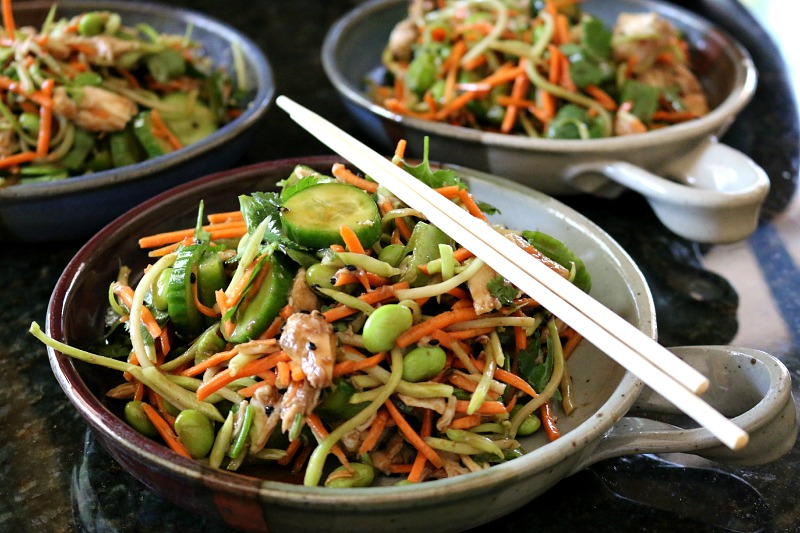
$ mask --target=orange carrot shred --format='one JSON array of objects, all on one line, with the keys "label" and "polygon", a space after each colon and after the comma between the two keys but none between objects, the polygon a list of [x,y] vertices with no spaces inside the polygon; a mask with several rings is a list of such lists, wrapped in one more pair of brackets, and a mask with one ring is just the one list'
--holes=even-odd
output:
[{"label": "orange carrot shred", "polygon": [[420,435],[416,433],[396,407],[390,400],[386,400],[384,403],[389,413],[394,420],[397,426],[406,439],[419,451],[423,454],[428,461],[437,468],[443,467],[443,461],[436,451],[427,444]]},{"label": "orange carrot shred", "polygon": [[191,456],[186,448],[180,441],[177,436],[167,423],[150,405],[143,403],[142,408],[148,418],[153,424],[163,439],[170,448],[181,456],[191,459]]}]

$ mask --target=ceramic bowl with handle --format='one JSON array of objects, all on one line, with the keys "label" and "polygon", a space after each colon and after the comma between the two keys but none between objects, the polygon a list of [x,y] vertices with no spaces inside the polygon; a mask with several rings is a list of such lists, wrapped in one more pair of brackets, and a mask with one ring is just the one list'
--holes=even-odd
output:
[{"label": "ceramic bowl with handle", "polygon": [[431,152],[450,162],[504,176],[554,196],[586,192],[609,198],[628,188],[645,196],[662,222],[673,232],[695,241],[720,243],[740,240],[754,231],[762,203],[769,190],[768,176],[749,157],[717,141],[754,94],[757,72],[746,50],[722,31],[690,12],[670,4],[653,0],[583,1],[580,8],[612,26],[621,12],[655,12],[678,28],[688,41],[693,67],[707,95],[711,110],[705,117],[638,135],[584,140],[545,139],[488,132],[395,114],[370,100],[366,80],[382,77],[381,55],[394,25],[408,15],[406,0],[373,0],[355,8],[330,28],[323,45],[322,62],[327,75],[353,117],[374,140],[390,152],[399,139],[407,139],[410,155],[418,156],[426,136],[430,138]]},{"label": "ceramic bowl with handle", "polygon": [[[190,26],[192,39],[202,45],[204,52],[216,67],[232,69],[234,48],[238,46],[244,59],[242,75],[247,84],[247,97],[242,103],[242,114],[205,138],[165,155],[130,165],[52,182],[17,185],[0,189],[0,241],[56,241],[88,238],[113,219],[146,199],[175,185],[235,165],[253,141],[254,127],[268,110],[274,97],[275,86],[271,67],[265,55],[254,42],[237,30],[201,13],[160,4],[98,0],[68,0],[57,3],[57,16],[70,17],[86,12],[107,11],[118,13],[124,24],[131,26],[144,22],[160,33],[184,35]],[[17,26],[41,26],[53,4],[49,1],[15,2],[13,11]]]},{"label": "ceramic bowl with handle", "polygon": [[[105,391],[118,383],[120,374],[75,361],[49,348],[50,363],[62,388],[103,446],[131,473],[162,496],[194,512],[214,516],[239,529],[257,531],[417,531],[421,523],[429,532],[461,530],[482,524],[524,505],[561,479],[598,460],[622,454],[683,451],[734,464],[757,464],[775,460],[792,448],[797,431],[789,374],[781,362],[762,352],[724,347],[685,348],[675,352],[708,375],[712,384],[706,396],[710,403],[750,433],[750,445],[733,453],[705,430],[659,418],[661,412],[675,412],[631,374],[591,345],[584,341],[568,360],[577,408],[569,417],[554,406],[562,437],[551,443],[539,432],[522,440],[526,455],[478,472],[407,486],[382,486],[352,489],[308,487],[220,470],[180,457],[167,447],[136,432],[120,417],[121,403],[105,398]],[[136,242],[143,234],[194,226],[198,202],[203,199],[206,213],[238,209],[237,195],[274,189],[299,162],[326,173],[337,159],[330,156],[270,162],[216,174],[172,189],[150,200],[111,223],[88,242],[66,268],[52,295],[45,326],[52,337],[80,348],[102,336],[108,286],[122,263],[139,272],[149,261]],[[538,230],[558,238],[583,259],[593,279],[592,295],[650,337],[657,336],[653,300],[641,272],[619,245],[590,221],[554,199],[513,182],[458,167],[477,198],[489,198],[503,212],[491,218],[512,228]]]}]

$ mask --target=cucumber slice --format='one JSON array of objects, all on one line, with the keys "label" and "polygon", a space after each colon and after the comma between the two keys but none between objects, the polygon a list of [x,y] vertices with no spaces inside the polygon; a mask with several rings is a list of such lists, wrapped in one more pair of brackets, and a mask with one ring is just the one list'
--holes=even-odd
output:
[{"label": "cucumber slice", "polygon": [[[226,287],[228,282],[228,278],[226,274],[224,264],[217,252],[207,249],[197,263],[197,286],[198,298],[200,302],[208,307],[213,307],[216,301],[215,292]],[[206,325],[211,325],[215,319],[210,317],[205,317],[204,321]]]},{"label": "cucumber slice", "polygon": [[150,111],[142,111],[134,118],[133,129],[135,136],[150,158],[154,158],[168,153],[174,151],[169,143],[164,140],[157,137],[153,132],[152,118]]},{"label": "cucumber slice", "polygon": [[159,112],[165,124],[184,146],[197,142],[210,135],[218,129],[216,118],[210,108],[195,98],[191,98],[188,94],[175,92],[165,96],[161,101],[170,108]]},{"label": "cucumber slice", "polygon": [[369,194],[354,186],[336,182],[328,182],[315,185],[297,192],[284,202],[281,216],[283,227],[291,239],[300,244],[312,248],[326,248],[333,244],[343,244],[340,234],[340,225],[345,225],[354,231],[364,248],[369,248],[379,239],[381,231],[380,214],[376,204]]},{"label": "cucumber slice", "polygon": [[180,249],[173,265],[167,292],[167,299],[168,313],[177,333],[182,336],[193,337],[200,333],[204,326],[203,314],[195,307],[192,289],[192,267],[199,259],[205,247],[198,245],[192,245]]},{"label": "cucumber slice", "polygon": [[226,340],[236,344],[249,341],[260,336],[278,315],[283,307],[287,304],[294,274],[289,262],[280,255],[274,255],[264,267],[269,269],[256,294],[247,296],[247,301],[240,305],[232,319],[235,325],[233,332]]}]

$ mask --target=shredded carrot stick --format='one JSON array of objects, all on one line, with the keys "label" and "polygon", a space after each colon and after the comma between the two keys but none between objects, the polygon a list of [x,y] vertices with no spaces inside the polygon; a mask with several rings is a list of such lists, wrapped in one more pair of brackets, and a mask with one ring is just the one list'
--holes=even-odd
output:
[{"label": "shredded carrot stick", "polygon": [[364,440],[359,447],[358,454],[363,455],[371,451],[377,444],[386,426],[390,414],[384,409],[380,409],[372,423]]},{"label": "shredded carrot stick", "polygon": [[276,381],[276,387],[281,390],[288,388],[291,380],[291,375],[290,368],[287,361],[279,361],[276,366],[275,372],[277,376]]},{"label": "shredded carrot stick", "polygon": [[[469,292],[459,287],[455,287],[446,293],[461,300],[472,298]],[[464,250],[463,248],[459,250]]]},{"label": "shredded carrot stick", "polygon": [[450,54],[443,64],[442,68],[446,73],[444,94],[443,98],[445,103],[449,102],[455,97],[455,87],[460,67],[460,62],[467,48],[465,40],[460,40],[452,45]]},{"label": "shredded carrot stick", "polygon": [[299,438],[295,440],[290,442],[287,448],[285,456],[277,460],[277,463],[281,465],[288,465],[296,454],[297,452],[303,444],[303,440]]},{"label": "shredded carrot stick", "polygon": [[[408,477],[408,481],[413,482],[418,482],[422,480],[422,474],[424,471],[425,464],[428,459],[428,455],[420,451],[416,457]],[[426,409],[423,414],[423,421],[420,430],[420,435],[423,439],[431,435],[432,431],[432,412],[430,409]]]},{"label": "shredded carrot stick", "polygon": [[353,272],[345,270],[343,270],[336,273],[334,286],[341,286],[360,282],[364,283],[361,278],[365,278],[368,283],[371,287],[376,287],[386,285],[389,281],[389,279],[370,272],[362,271]]},{"label": "shredded carrot stick", "polygon": [[340,235],[344,242],[346,247],[349,251],[354,253],[365,254],[365,251],[358,237],[354,231],[343,223],[340,227]]},{"label": "shredded carrot stick", "polygon": [[175,422],[176,418],[167,411],[166,407],[165,402],[162,396],[150,390],[151,403],[155,403],[158,412],[162,418],[166,421],[170,428],[174,430]]},{"label": "shredded carrot stick", "polygon": [[[134,291],[131,287],[118,282],[113,282],[113,291],[115,295],[121,298],[123,302],[130,312],[133,304]],[[161,334],[161,329],[153,317],[148,308],[143,306],[141,315],[142,321],[151,336],[155,339]]]},{"label": "shredded carrot stick", "polygon": [[243,388],[238,391],[238,395],[245,397],[250,397],[254,395],[257,390],[268,385],[275,385],[275,374],[270,372],[261,375],[262,379],[263,380],[256,383]]},{"label": "shredded carrot stick", "polygon": [[[305,415],[305,421],[320,441],[326,438],[329,434],[323,423],[315,413],[312,413]],[[349,467],[349,461],[339,445],[338,444],[334,444],[330,451],[340,460],[340,462],[344,465]]]},{"label": "shredded carrot stick", "polygon": [[489,221],[475,201],[473,196],[466,190],[462,189],[459,196],[462,202],[472,216],[479,218],[485,221]]},{"label": "shredded carrot stick", "polygon": [[151,111],[151,116],[153,128],[153,133],[157,136],[162,138],[168,142],[173,149],[177,150],[183,147],[181,141],[177,138],[163,121],[157,109],[153,108]]},{"label": "shredded carrot stick", "polygon": [[549,402],[545,402],[540,409],[541,421],[550,441],[552,442],[560,437],[560,433],[556,425]]},{"label": "shredded carrot stick", "polygon": [[389,473],[394,474],[399,474],[410,473],[413,468],[413,464],[406,463],[404,464],[392,464],[388,466]]},{"label": "shredded carrot stick", "polygon": [[[404,220],[401,218],[394,219],[395,225],[400,234],[406,241],[410,238],[411,232]],[[382,202],[381,207],[382,213],[385,214],[394,209],[394,207],[388,198]]]},{"label": "shredded carrot stick", "polygon": [[583,89],[602,106],[605,110],[613,111],[617,109],[617,104],[610,95],[609,95],[599,87],[594,85],[587,85]]},{"label": "shredded carrot stick", "polygon": [[343,361],[335,365],[333,371],[333,377],[339,377],[343,375],[349,374],[376,366],[385,359],[385,351],[372,356],[357,361],[351,360]]},{"label": "shredded carrot stick", "polygon": [[696,113],[689,111],[662,111],[660,110],[653,113],[652,118],[655,121],[661,121],[671,123],[677,123],[695,119],[699,117]]},{"label": "shredded carrot stick", "polygon": [[448,102],[440,109],[436,112],[435,117],[436,120],[444,120],[457,111],[463,108],[470,101],[477,97],[479,93],[471,92],[466,92],[459,95]]},{"label": "shredded carrot stick", "polygon": [[193,243],[193,237],[185,237],[183,240],[158,248],[148,251],[148,257],[162,257],[177,250],[181,245],[187,246]]},{"label": "shredded carrot stick", "polygon": [[[358,297],[362,301],[371,305],[393,297],[395,290],[404,289],[409,287],[408,282],[400,282],[395,284],[379,287]],[[359,312],[357,310],[344,305],[341,305],[322,313],[328,322],[332,322]]]},{"label": "shredded carrot stick", "polygon": [[332,168],[332,173],[336,178],[362,189],[370,193],[375,193],[378,189],[378,184],[367,180],[356,175],[341,163],[335,163]]},{"label": "shredded carrot stick", "polygon": [[467,259],[474,256],[472,252],[465,248],[459,248],[454,251],[453,257],[457,261],[462,262]]},{"label": "shredded carrot stick", "polygon": [[401,334],[397,339],[396,344],[402,348],[420,340],[423,337],[431,334],[438,329],[442,329],[452,324],[469,320],[476,318],[477,314],[474,308],[465,308],[456,310],[444,312],[429,319],[421,322],[413,326]]},{"label": "shredded carrot stick", "polygon": [[[138,242],[140,248],[154,248],[174,243],[182,240],[187,237],[193,237],[195,232],[195,228],[189,228],[156,234],[140,238]],[[203,226],[203,230],[211,233],[216,231],[235,228],[246,230],[246,224],[242,221],[231,221],[207,225]]]},{"label": "shredded carrot stick", "polygon": [[482,420],[481,416],[476,414],[472,414],[474,415],[469,415],[459,418],[454,419],[451,423],[449,427],[456,429],[468,429],[476,426],[480,424]]},{"label": "shredded carrot stick", "polygon": [[[40,111],[40,127],[38,136],[36,153],[37,157],[42,157],[46,156],[49,150],[52,128],[52,119],[53,111],[52,106],[41,106]],[[54,85],[54,79],[47,79],[42,82],[41,89],[44,94],[47,98],[51,98]]]},{"label": "shredded carrot stick", "polygon": [[195,376],[203,372],[209,368],[222,364],[228,361],[238,354],[238,348],[234,347],[233,349],[217,353],[209,357],[203,361],[181,372],[181,375],[188,376]]},{"label": "shredded carrot stick", "polygon": [[518,395],[516,394],[512,394],[506,405],[506,411],[510,414],[516,404],[518,399]]},{"label": "shredded carrot stick", "polygon": [[283,325],[284,321],[281,317],[276,317],[270,325],[259,337],[259,339],[272,339],[276,337],[280,332]]},{"label": "shredded carrot stick", "polygon": [[[525,71],[515,78],[512,88],[511,97],[517,99],[523,98],[527,91],[530,84],[530,81]],[[518,106],[508,105],[501,126],[501,132],[508,133],[512,130],[516,122],[518,110]],[[521,58],[519,63],[520,67],[524,68],[526,63],[526,58]]]},{"label": "shredded carrot stick", "polygon": [[37,156],[36,152],[31,151],[27,151],[1,158],[0,159],[0,169],[12,167],[29,162],[36,158]]},{"label": "shredded carrot stick", "polygon": [[496,328],[490,327],[486,327],[482,328],[473,328],[464,330],[454,331],[449,332],[449,335],[452,340],[457,341],[473,338],[482,335],[486,335],[492,332]]},{"label": "shredded carrot stick", "polygon": [[184,457],[191,459],[191,456],[187,450],[167,423],[150,405],[143,403],[142,408],[148,418],[153,424],[167,445],[175,452]]},{"label": "shredded carrot stick", "polygon": [[559,44],[569,43],[571,41],[569,29],[568,21],[567,17],[563,14],[559,13],[555,19],[555,34],[558,45]]},{"label": "shredded carrot stick", "polygon": [[404,139],[400,139],[397,144],[394,156],[399,160],[403,160],[404,156],[407,145],[407,141]]},{"label": "shredded carrot stick", "polygon": [[566,361],[574,351],[583,338],[581,334],[574,330],[570,330],[571,333],[563,347],[562,351],[563,351],[564,358]]},{"label": "shredded carrot stick", "polygon": [[[496,368],[494,374],[494,378],[509,385],[510,385],[534,398],[538,397],[538,395],[531,385],[522,378],[511,372],[498,368]],[[474,360],[473,362],[478,370],[482,372],[484,364],[482,360]]]},{"label": "shredded carrot stick", "polygon": [[[481,405],[473,414],[506,414],[506,407],[501,401],[484,401]],[[458,400],[456,406],[456,413],[466,413],[469,405],[470,401],[466,400]]]},{"label": "shredded carrot stick", "polygon": [[443,461],[436,451],[427,444],[420,435],[416,433],[396,407],[390,400],[386,400],[384,403],[389,413],[397,425],[398,428],[405,438],[419,451],[423,454],[428,461],[437,468],[443,467]]},{"label": "shredded carrot stick", "polygon": [[2,0],[2,14],[3,22],[6,33],[9,38],[13,40],[15,36],[16,29],[13,14],[12,4],[11,0]]},{"label": "shredded carrot stick", "polygon": [[207,215],[207,219],[210,224],[220,223],[224,222],[243,221],[243,214],[239,211],[234,211],[230,212],[214,213]]},{"label": "shredded carrot stick", "polygon": [[289,360],[289,356],[282,351],[279,351],[257,360],[249,362],[242,366],[238,373],[234,375],[231,369],[227,368],[213,376],[213,377],[199,386],[196,392],[197,401],[202,401],[210,395],[224,387],[240,377],[255,375],[264,373],[272,369],[280,362]]},{"label": "shredded carrot stick", "polygon": [[305,463],[311,454],[313,450],[313,446],[305,446],[300,452],[297,456],[293,464],[291,469],[292,473],[299,473],[302,469]]}]

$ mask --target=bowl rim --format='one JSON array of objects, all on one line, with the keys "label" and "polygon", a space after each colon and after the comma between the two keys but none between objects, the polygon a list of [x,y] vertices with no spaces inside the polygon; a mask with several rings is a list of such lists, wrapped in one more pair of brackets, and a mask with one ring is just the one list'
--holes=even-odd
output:
[{"label": "bowl rim", "polygon": [[[63,0],[57,4],[60,11],[114,10],[123,14],[130,13],[160,15],[205,29],[222,37],[230,43],[238,43],[247,62],[253,70],[253,77],[257,82],[256,90],[251,101],[240,115],[207,137],[176,151],[131,165],[73,177],[54,182],[23,184],[0,188],[0,203],[33,201],[65,195],[76,195],[86,191],[98,190],[134,181],[140,178],[168,170],[211,150],[225,145],[250,128],[263,117],[271,105],[275,95],[276,87],[272,67],[263,51],[247,36],[235,28],[213,17],[190,9],[139,1],[135,2],[122,2],[114,0]],[[35,0],[14,5],[14,13],[47,12],[53,4],[48,0]]]},{"label": "bowl rim", "polygon": [[733,89],[729,95],[706,115],[694,120],[633,136],[617,136],[598,139],[546,139],[483,131],[396,114],[370,100],[345,77],[337,59],[337,53],[344,39],[350,34],[350,30],[378,13],[399,7],[405,0],[370,0],[347,13],[332,26],[325,37],[322,48],[322,65],[329,79],[338,92],[351,103],[385,120],[403,125],[428,134],[512,150],[563,153],[616,152],[632,148],[649,148],[698,136],[714,134],[716,130],[727,125],[732,119],[753,97],[757,83],[757,72],[749,52],[734,38],[705,19],[682,7],[655,0],[625,0],[626,3],[642,6],[640,11],[647,11],[647,5],[658,4],[660,13],[669,13],[669,20],[680,20],[682,25],[695,29],[721,44],[723,52],[729,57],[736,70]]},{"label": "bowl rim", "polygon": [[[454,494],[491,491],[498,483],[525,475],[532,477],[570,457],[579,458],[579,451],[590,448],[630,409],[644,386],[638,378],[623,369],[619,383],[591,416],[557,440],[530,452],[519,458],[478,472],[414,485],[340,489],[305,486],[276,481],[266,481],[234,472],[223,471],[180,456],[165,446],[139,434],[108,409],[89,389],[77,370],[74,360],[48,346],[47,350],[52,370],[65,394],[94,430],[118,443],[125,454],[134,456],[190,480],[203,480],[204,485],[247,494],[262,501],[276,499],[288,504],[313,505],[341,510],[343,506],[383,505],[393,507],[406,506],[410,503],[445,498]],[[191,197],[210,184],[225,184],[301,163],[312,166],[344,161],[337,156],[296,157],[259,163],[217,173],[179,185],[148,200],[114,220],[83,245],[66,267],[55,287],[49,302],[45,322],[48,334],[56,339],[64,339],[64,312],[76,279],[85,270],[95,249],[104,249],[125,238],[125,226],[151,214],[179,198]],[[612,252],[615,266],[620,267],[637,285],[632,293],[639,316],[639,328],[652,337],[657,337],[654,301],[643,275],[627,252],[601,228],[573,209],[547,195],[506,179],[459,166],[452,166],[481,180],[493,182],[530,197],[547,209],[555,210],[553,216],[576,223],[604,246],[603,254]]]}]

